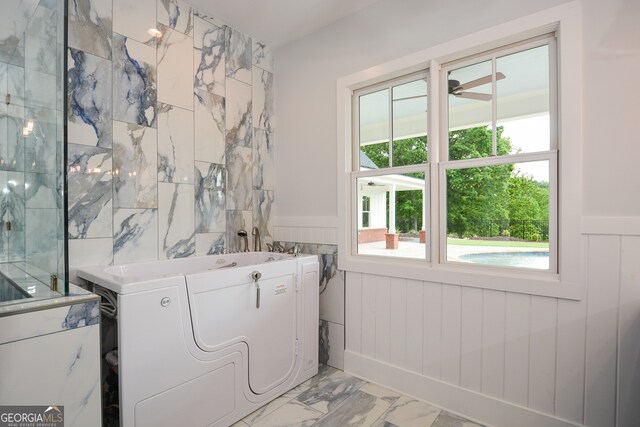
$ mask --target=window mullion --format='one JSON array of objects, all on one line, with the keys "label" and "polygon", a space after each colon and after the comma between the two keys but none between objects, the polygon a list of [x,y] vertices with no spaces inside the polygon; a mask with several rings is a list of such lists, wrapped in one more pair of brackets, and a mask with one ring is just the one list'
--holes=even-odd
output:
[{"label": "window mullion", "polygon": [[388,122],[389,128],[388,132],[389,142],[389,167],[394,167],[393,156],[393,86],[390,84],[388,87],[389,95],[388,100],[389,98],[389,106],[388,104],[389,112],[389,124]]},{"label": "window mullion", "polygon": [[497,92],[496,66],[496,58],[494,55],[491,59],[492,65],[492,99],[491,97],[492,105],[492,152],[493,156],[497,156]]}]

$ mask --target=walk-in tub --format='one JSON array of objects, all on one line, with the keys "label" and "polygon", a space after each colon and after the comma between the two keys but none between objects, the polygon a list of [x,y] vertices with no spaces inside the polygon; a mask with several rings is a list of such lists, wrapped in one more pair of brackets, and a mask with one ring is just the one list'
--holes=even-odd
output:
[{"label": "walk-in tub", "polygon": [[265,252],[249,252],[103,267],[89,267],[78,269],[77,276],[117,294],[117,313],[120,422],[121,426],[228,426],[317,373],[318,355],[318,261],[316,256],[296,256]]}]

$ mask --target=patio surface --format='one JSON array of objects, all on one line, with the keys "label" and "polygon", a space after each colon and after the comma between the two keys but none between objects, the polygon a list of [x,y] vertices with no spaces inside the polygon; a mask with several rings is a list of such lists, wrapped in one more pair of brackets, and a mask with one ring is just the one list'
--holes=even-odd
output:
[{"label": "patio surface", "polygon": [[[386,249],[386,245],[385,241],[372,242],[358,245],[358,254],[421,259],[425,259],[425,244],[414,241],[400,241],[399,243],[399,248],[395,250]],[[455,245],[448,245],[447,251],[449,261],[469,262],[460,259],[459,256],[467,254],[490,253],[521,252],[547,252],[548,248],[517,247],[505,246],[477,246]]]}]

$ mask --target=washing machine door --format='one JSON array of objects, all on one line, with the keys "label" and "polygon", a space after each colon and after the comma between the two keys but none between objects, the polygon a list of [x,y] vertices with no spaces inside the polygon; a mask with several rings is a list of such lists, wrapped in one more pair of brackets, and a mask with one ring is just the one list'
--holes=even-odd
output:
[{"label": "washing machine door", "polygon": [[[194,335],[196,345],[204,351],[211,352],[220,351],[232,344],[244,341],[248,348],[248,375],[250,389],[257,394],[266,393],[284,382],[293,374],[296,358],[296,300],[295,279],[296,261],[288,260],[271,264],[239,268],[185,276],[188,290]],[[255,271],[260,276],[256,284]]]}]

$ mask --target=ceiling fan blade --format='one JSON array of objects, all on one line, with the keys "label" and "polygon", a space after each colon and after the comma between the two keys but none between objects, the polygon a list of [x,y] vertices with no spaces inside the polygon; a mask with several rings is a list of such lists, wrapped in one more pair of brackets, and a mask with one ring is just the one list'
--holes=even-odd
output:
[{"label": "ceiling fan blade", "polygon": [[[493,82],[492,81],[492,75],[488,75],[462,84],[455,89],[460,90],[465,90],[469,89],[486,84]],[[496,81],[503,79],[506,77],[503,73],[499,72],[496,75]]]},{"label": "ceiling fan blade", "polygon": [[492,99],[492,95],[491,94],[487,94],[471,92],[464,92],[454,95],[459,98],[474,99],[472,100],[488,101]]}]

